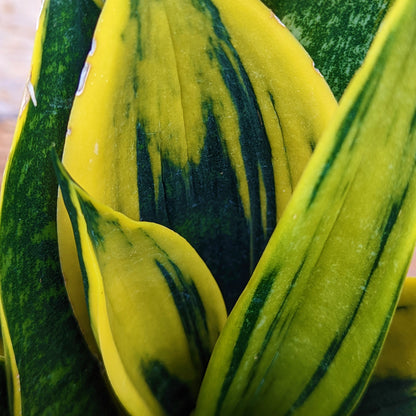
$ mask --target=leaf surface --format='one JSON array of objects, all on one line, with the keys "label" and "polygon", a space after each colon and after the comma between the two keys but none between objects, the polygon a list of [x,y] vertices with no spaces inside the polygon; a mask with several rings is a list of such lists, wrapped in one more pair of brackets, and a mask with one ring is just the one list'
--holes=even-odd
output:
[{"label": "leaf surface", "polygon": [[[57,172],[64,200],[72,222],[86,289],[92,328],[110,380],[117,395],[130,414],[138,415],[151,414],[186,415],[193,409],[200,383],[213,347],[226,319],[226,310],[221,294],[214,278],[193,248],[179,235],[159,224],[134,221],[91,199],[83,190],[73,183],[61,165],[57,165]],[[120,381],[123,377],[128,384],[128,391]],[[116,367],[114,360],[120,361]]]},{"label": "leaf surface", "polygon": [[337,116],[322,138],[246,289],[233,310],[217,343],[201,389],[196,415],[230,415],[255,413],[266,415],[348,414],[357,403],[369,379],[390,323],[415,244],[416,160],[416,26],[416,2],[405,0],[396,3],[371,49],[366,62],[343,97]]},{"label": "leaf surface", "polygon": [[[322,77],[314,69],[308,55],[268,9],[258,1],[165,0],[123,1],[107,0],[94,37],[95,50],[87,60],[83,79],[71,114],[63,159],[70,173],[93,197],[132,218],[160,223],[174,230],[187,239],[203,258],[218,282],[229,310],[242,291],[270,236],[320,135],[336,107],[335,99]],[[69,221],[59,217],[63,267],[68,282],[78,282],[72,261],[76,249],[66,238],[70,233]]]},{"label": "leaf surface", "polygon": [[49,148],[54,143],[58,152],[62,151],[69,114],[81,70],[91,44],[92,33],[100,10],[90,0],[44,1],[33,51],[31,75],[17,125],[2,185],[0,228],[0,276],[2,311],[2,329],[6,347],[6,367],[8,371],[11,406],[17,414],[53,414],[64,415],[113,414],[114,410],[96,361],[85,346],[68,300],[62,275],[60,271],[56,230],[56,212],[57,182],[49,156]]},{"label": "leaf surface", "polygon": [[265,4],[272,9],[310,54],[316,66],[321,72],[330,86],[336,98],[339,99],[356,71],[360,68],[381,22],[393,0],[306,0],[264,0]]}]

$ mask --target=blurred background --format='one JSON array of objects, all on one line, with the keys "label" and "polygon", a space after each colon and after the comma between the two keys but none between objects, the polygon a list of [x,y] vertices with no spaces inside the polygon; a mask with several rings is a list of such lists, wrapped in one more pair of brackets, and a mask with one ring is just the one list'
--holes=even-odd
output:
[{"label": "blurred background", "polygon": [[40,0],[0,0],[0,180],[1,180],[11,143],[15,125],[24,91],[26,81],[29,77],[31,56],[37,19],[41,5]]}]

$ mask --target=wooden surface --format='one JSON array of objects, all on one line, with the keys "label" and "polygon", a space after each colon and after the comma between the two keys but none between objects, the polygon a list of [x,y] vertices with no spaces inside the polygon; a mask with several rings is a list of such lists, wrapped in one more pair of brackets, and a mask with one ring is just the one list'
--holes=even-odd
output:
[{"label": "wooden surface", "polygon": [[1,180],[11,143],[15,125],[24,91],[26,81],[30,71],[31,52],[32,50],[37,18],[41,4],[39,0],[0,0],[0,180]]}]

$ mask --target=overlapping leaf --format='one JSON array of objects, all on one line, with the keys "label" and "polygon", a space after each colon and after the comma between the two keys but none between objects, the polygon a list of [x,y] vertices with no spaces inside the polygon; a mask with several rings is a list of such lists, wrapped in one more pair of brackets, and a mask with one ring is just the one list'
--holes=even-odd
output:
[{"label": "overlapping leaf", "polygon": [[196,415],[261,414],[348,414],[357,403],[370,376],[394,311],[415,243],[416,161],[416,26],[416,2],[405,0],[397,2],[371,50],[364,65],[343,98],[338,116],[319,144],[249,284],[233,310],[217,343],[201,389]]},{"label": "overlapping leaf", "polygon": [[[95,198],[132,218],[156,222],[167,226],[186,238],[206,262],[219,284],[229,310],[240,294],[265,246],[320,135],[336,107],[335,98],[303,49],[268,9],[258,1],[164,0],[124,1],[106,0],[70,118],[63,159],[70,173]],[[71,234],[68,220],[59,215],[59,231],[62,263],[75,311],[80,317],[82,308],[74,243],[68,240]],[[75,296],[71,296],[71,287],[79,285]],[[88,328],[88,323],[80,319],[82,328]]]},{"label": "overlapping leaf", "polygon": [[57,164],[57,172],[64,199],[72,222],[86,289],[92,328],[110,380],[118,397],[131,415],[186,415],[193,409],[201,380],[213,347],[226,319],[226,309],[217,284],[200,257],[184,239],[174,232],[158,224],[134,221],[93,200],[71,181],[61,165]]},{"label": "overlapping leaf", "polygon": [[17,414],[101,414],[113,414],[114,409],[98,367],[84,343],[69,303],[60,269],[56,231],[56,206],[57,184],[49,156],[50,143],[55,143],[57,151],[62,151],[69,114],[81,70],[89,49],[99,10],[90,0],[49,0],[44,2],[34,45],[31,74],[23,107],[17,124],[11,152],[3,179],[0,224],[0,276],[2,311],[2,329],[5,339],[11,408]]}]

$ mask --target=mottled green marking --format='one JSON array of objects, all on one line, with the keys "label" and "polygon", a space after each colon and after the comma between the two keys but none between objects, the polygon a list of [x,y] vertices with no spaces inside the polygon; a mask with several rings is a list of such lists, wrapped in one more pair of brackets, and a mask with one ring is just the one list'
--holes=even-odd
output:
[{"label": "mottled green marking", "polygon": [[333,0],[315,0],[311,1],[297,0],[262,0],[266,5],[271,8],[309,53],[314,61],[316,66],[323,75],[330,86],[336,98],[339,99],[356,71],[362,64],[372,41],[389,6],[394,0],[357,0],[353,1]]},{"label": "mottled green marking", "polygon": [[[93,2],[88,0],[51,0],[44,3],[47,10],[44,31],[40,76],[34,87],[38,106],[29,101],[27,116],[7,172],[2,204],[0,232],[1,274],[1,288],[3,303],[20,377],[23,414],[113,414],[114,410],[96,363],[91,356],[83,340],[69,304],[60,267],[56,231],[50,224],[56,223],[57,182],[50,158],[50,148],[53,142],[59,155],[62,151],[69,114],[81,71],[90,48],[91,40],[99,11]],[[39,242],[35,235],[42,236],[43,241]]]}]

